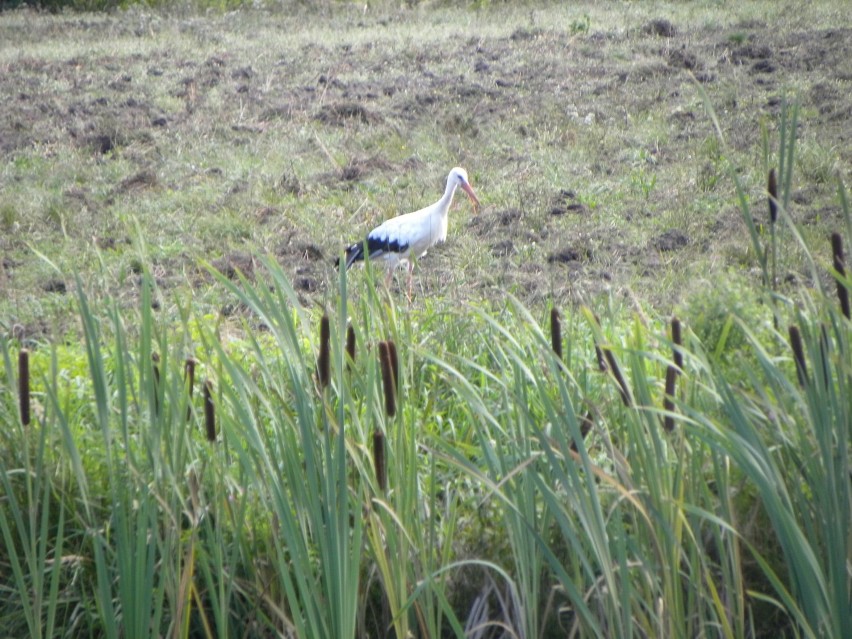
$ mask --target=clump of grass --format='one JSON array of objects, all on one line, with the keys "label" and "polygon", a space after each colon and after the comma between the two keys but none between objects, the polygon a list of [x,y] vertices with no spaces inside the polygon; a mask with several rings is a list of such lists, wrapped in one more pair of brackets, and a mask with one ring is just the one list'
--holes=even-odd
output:
[{"label": "clump of grass", "polygon": [[17,209],[14,205],[8,202],[4,202],[0,207],[0,225],[6,232],[12,229],[18,220],[19,216]]}]

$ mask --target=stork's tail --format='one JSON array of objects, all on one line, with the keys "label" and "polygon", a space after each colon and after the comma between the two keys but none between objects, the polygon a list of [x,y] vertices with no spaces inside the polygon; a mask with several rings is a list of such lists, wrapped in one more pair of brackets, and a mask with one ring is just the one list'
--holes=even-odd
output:
[{"label": "stork's tail", "polygon": [[[345,249],[345,260],[344,265],[347,270],[356,261],[364,259],[364,242],[360,242],[351,245]],[[340,258],[338,257],[336,261],[336,266],[340,269]]]}]

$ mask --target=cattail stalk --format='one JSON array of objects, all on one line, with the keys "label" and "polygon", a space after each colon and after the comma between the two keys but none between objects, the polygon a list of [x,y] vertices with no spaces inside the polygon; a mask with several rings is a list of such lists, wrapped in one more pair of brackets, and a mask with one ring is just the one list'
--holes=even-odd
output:
[{"label": "cattail stalk", "polygon": [[354,329],[351,323],[347,326],[346,345],[346,349],[349,359],[347,363],[347,367],[354,364],[356,355],[356,337]]},{"label": "cattail stalk", "polygon": [[23,426],[28,426],[31,420],[30,401],[30,383],[29,360],[29,351],[26,349],[21,349],[18,358],[18,372],[19,394],[20,418]]},{"label": "cattail stalk", "polygon": [[559,312],[554,306],[551,310],[550,318],[551,340],[552,348],[558,360],[562,362],[562,339],[561,324]]},{"label": "cattail stalk", "polygon": [[599,372],[606,372],[607,368],[607,364],[602,350],[596,342],[595,347],[596,356],[598,367]]},{"label": "cattail stalk", "polygon": [[[673,347],[673,363],[668,366],[666,371],[665,386],[663,405],[664,410],[669,413],[673,412],[675,407],[673,400],[675,396],[677,376],[683,371],[682,338],[681,322],[677,317],[673,317],[671,321],[671,332]],[[670,415],[664,416],[664,429],[670,433],[674,428],[674,418]]]},{"label": "cattail stalk", "polygon": [[[605,372],[607,369],[607,364],[604,355],[603,351],[596,340],[594,345],[598,367],[599,372]],[[600,321],[597,315],[594,316],[596,324],[600,327]]]},{"label": "cattail stalk", "polygon": [[330,323],[327,314],[322,315],[320,327],[320,348],[317,363],[317,375],[321,390],[326,388],[329,384],[330,380]]},{"label": "cattail stalk", "polygon": [[379,353],[385,401],[385,407],[387,416],[393,418],[396,413],[396,392],[391,360],[390,349],[387,342],[383,341],[379,343]]},{"label": "cattail stalk", "polygon": [[154,389],[154,402],[155,414],[159,415],[160,410],[159,403],[160,372],[159,368],[160,358],[158,353],[154,352],[151,356],[152,360],[152,374]]},{"label": "cattail stalk", "polygon": [[192,401],[194,389],[195,370],[197,361],[194,358],[188,357],[185,362],[184,372],[184,376],[188,397],[188,401],[186,417],[187,422],[191,419],[192,411]]},{"label": "cattail stalk", "polygon": [[808,375],[801,335],[799,328],[795,325],[789,325],[788,332],[791,346],[793,353],[796,366],[797,376],[800,385],[804,387],[807,383]]},{"label": "cattail stalk", "polygon": [[[771,240],[771,273],[770,286],[774,291],[777,277],[777,251],[776,224],[778,213],[778,196],[777,183],[775,170],[773,167],[769,172],[767,185]],[[778,327],[778,317],[776,311],[774,319],[774,323],[776,330]]]},{"label": "cattail stalk", "polygon": [[671,321],[672,342],[674,346],[673,351],[673,361],[679,372],[682,372],[683,368],[682,337],[682,326],[680,321],[677,317],[673,317]]},{"label": "cattail stalk", "polygon": [[769,170],[767,189],[768,193],[769,219],[771,224],[775,224],[777,220],[778,209],[777,188],[777,182],[775,169],[774,167]]},{"label": "cattail stalk", "polygon": [[621,397],[623,402],[626,407],[630,407],[632,403],[629,388],[618,363],[613,353],[608,348],[604,352],[608,365],[614,376],[618,384]]},{"label": "cattail stalk", "polygon": [[845,262],[843,248],[842,238],[840,234],[835,232],[831,236],[834,268],[839,277],[837,281],[837,292],[841,311],[846,318],[850,320],[850,309],[849,292],[845,284],[842,280],[845,276]]},{"label": "cattail stalk", "polygon": [[[663,409],[669,413],[673,412],[675,407],[673,400],[675,393],[676,381],[679,369],[672,363],[667,368],[665,383],[665,393],[663,403]],[[671,432],[674,428],[674,418],[668,413],[664,418],[664,428],[667,432]]]},{"label": "cattail stalk", "polygon": [[399,394],[400,387],[399,364],[399,360],[397,351],[394,340],[388,340],[387,343],[388,347],[388,351],[393,377],[394,386],[397,397]]},{"label": "cattail stalk", "polygon": [[828,388],[831,379],[830,360],[831,344],[827,327],[825,324],[821,324],[820,339],[820,360],[823,383],[826,388]]},{"label": "cattail stalk", "polygon": [[387,487],[385,453],[385,438],[383,432],[376,428],[373,432],[373,452],[374,468],[377,484],[381,492],[384,493]]},{"label": "cattail stalk", "polygon": [[203,386],[203,397],[205,421],[206,434],[208,442],[216,442],[215,406],[213,399],[213,384],[211,380],[206,380]]}]

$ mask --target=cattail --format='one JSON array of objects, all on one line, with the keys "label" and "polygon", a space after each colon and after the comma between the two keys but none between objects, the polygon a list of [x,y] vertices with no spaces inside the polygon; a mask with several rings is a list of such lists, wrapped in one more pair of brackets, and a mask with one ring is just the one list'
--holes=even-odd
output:
[{"label": "cattail", "polygon": [[677,317],[673,317],[671,321],[672,341],[674,345],[673,354],[673,361],[679,372],[683,370],[683,356],[681,348],[682,346],[681,322]]},{"label": "cattail", "polygon": [[596,357],[598,365],[598,369],[600,372],[604,372],[607,370],[607,366],[605,358],[602,350],[596,342],[595,347]]},{"label": "cattail", "polygon": [[374,468],[377,484],[380,490],[384,493],[386,490],[386,475],[385,452],[385,438],[383,432],[376,428],[373,432],[373,452]]},{"label": "cattail", "polygon": [[769,211],[769,215],[770,223],[773,224],[777,221],[777,188],[776,173],[774,168],[769,170],[768,179]]},{"label": "cattail", "polygon": [[389,359],[390,357],[391,370],[393,374],[394,387],[397,395],[399,394],[400,387],[399,364],[399,360],[394,340],[387,340]]},{"label": "cattail", "polygon": [[206,380],[203,386],[203,397],[206,433],[208,442],[216,442],[215,407],[212,394],[213,390],[213,384],[211,380]]},{"label": "cattail", "polygon": [[837,283],[837,289],[838,297],[842,313],[848,320],[850,317],[850,309],[849,292],[841,278],[845,278],[845,263],[843,249],[842,238],[840,234],[835,232],[831,234],[834,268],[839,276]]},{"label": "cattail", "polygon": [[614,355],[608,348],[604,352],[608,365],[618,383],[620,395],[625,406],[630,407],[632,402],[628,386],[622,372]]},{"label": "cattail", "polygon": [[330,325],[328,315],[324,314],[321,319],[320,330],[320,349],[317,361],[317,374],[320,387],[322,390],[329,385],[330,377]]},{"label": "cattail", "polygon": [[794,357],[799,384],[804,387],[807,382],[807,369],[801,335],[797,325],[790,325],[788,331],[790,342]]},{"label": "cattail", "polygon": [[[664,410],[670,413],[675,409],[673,399],[675,395],[675,387],[679,368],[672,364],[667,367],[665,383],[665,393],[663,403]],[[664,418],[664,427],[666,431],[671,432],[674,428],[674,418],[668,413]]]},{"label": "cattail", "polygon": [[29,362],[29,352],[26,348],[19,351],[18,362],[19,401],[21,422],[23,426],[28,426],[31,420],[30,411],[30,385]]},{"label": "cattail", "polygon": [[383,386],[385,398],[385,403],[386,413],[388,417],[394,417],[396,413],[396,407],[395,386],[392,369],[390,350],[387,342],[381,341],[379,344],[379,353],[382,375]]},{"label": "cattail", "polygon": [[346,345],[346,351],[349,357],[349,361],[347,362],[347,366],[354,364],[356,355],[356,337],[354,329],[351,323],[347,326]]},{"label": "cattail", "polygon": [[160,414],[159,404],[160,370],[159,372],[160,355],[155,352],[151,354],[152,362],[152,373],[154,388],[154,400],[155,414]]},{"label": "cattail", "polygon": [[552,348],[558,360],[562,361],[562,340],[560,316],[558,311],[554,306],[551,310],[550,318],[551,340]]},{"label": "cattail", "polygon": [[186,420],[189,421],[192,414],[192,401],[194,389],[194,381],[195,375],[196,361],[193,357],[188,357],[185,362],[184,373],[184,377],[188,395],[188,402]]}]

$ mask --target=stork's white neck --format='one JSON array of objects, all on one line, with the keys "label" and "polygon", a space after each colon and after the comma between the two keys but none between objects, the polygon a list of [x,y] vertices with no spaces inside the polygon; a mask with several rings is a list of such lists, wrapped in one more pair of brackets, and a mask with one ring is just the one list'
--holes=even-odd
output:
[{"label": "stork's white neck", "polygon": [[442,214],[446,214],[449,209],[458,185],[455,180],[448,179],[444,194],[436,204],[438,209]]}]

